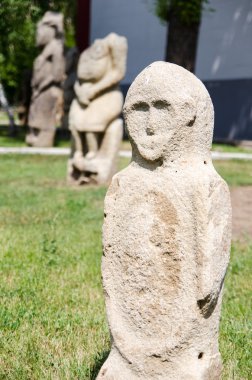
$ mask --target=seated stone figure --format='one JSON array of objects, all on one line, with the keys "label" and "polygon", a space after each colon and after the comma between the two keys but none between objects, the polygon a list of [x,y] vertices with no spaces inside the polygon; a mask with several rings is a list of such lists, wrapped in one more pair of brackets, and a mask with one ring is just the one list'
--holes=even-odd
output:
[{"label": "seated stone figure", "polygon": [[179,66],[165,62],[155,62],[141,72],[132,84],[127,95],[124,108],[125,119],[133,151],[132,160],[128,167],[114,176],[105,199],[103,239],[102,273],[108,320],[112,341],[111,351],[96,380],[221,380],[221,360],[218,347],[218,333],[223,285],[229,258],[231,234],[231,210],[228,186],[215,170],[212,164],[210,151],[212,140],[214,112],[210,97],[202,82],[191,73]]},{"label": "seated stone figure", "polygon": [[63,14],[52,12],[46,12],[42,20],[38,23],[36,40],[37,46],[41,49],[41,53],[35,60],[33,69],[32,84],[32,96],[28,119],[29,131],[26,137],[26,144],[39,147],[48,147],[53,146],[56,125],[60,123],[63,109],[63,93],[61,88],[64,77],[64,56],[63,52],[64,48],[63,43]]},{"label": "seated stone figure", "polygon": [[68,164],[68,178],[70,182],[78,184],[93,183],[105,183],[111,178],[115,170],[115,162],[122,137],[123,131],[122,120],[118,118],[121,112],[123,101],[123,97],[121,92],[118,87],[119,81],[124,77],[126,68],[127,42],[124,37],[112,33],[103,39],[98,39],[87,49],[81,54],[78,65],[77,73],[78,79],[75,84],[76,99],[72,103],[69,115],[69,127],[71,130],[73,141],[73,147],[72,156]]}]

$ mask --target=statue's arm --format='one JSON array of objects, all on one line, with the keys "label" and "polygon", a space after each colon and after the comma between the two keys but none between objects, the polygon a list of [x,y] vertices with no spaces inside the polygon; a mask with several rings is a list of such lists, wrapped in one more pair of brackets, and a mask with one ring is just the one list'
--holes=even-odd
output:
[{"label": "statue's arm", "polygon": [[77,79],[74,85],[74,90],[79,102],[85,106],[86,104],[86,107],[89,103],[89,98],[88,96],[89,90],[92,85],[89,83],[88,82],[80,84],[78,80]]},{"label": "statue's arm", "polygon": [[63,44],[58,42],[53,49],[52,62],[52,75],[54,79],[54,81],[61,84],[63,81],[65,77],[65,61],[63,49]]},{"label": "statue's arm", "polygon": [[196,261],[197,267],[197,276],[198,286],[197,303],[202,313],[206,316],[213,311],[221,291],[227,268],[229,260],[231,237],[231,207],[229,189],[224,181],[221,179],[214,184],[213,189],[210,188],[206,191],[200,188],[195,200],[196,215],[197,247]]},{"label": "statue's arm", "polygon": [[58,83],[59,85],[63,82],[64,76],[64,68],[65,66],[63,52],[63,46],[58,42],[54,42],[56,43],[52,43],[47,47],[43,53],[44,59],[45,62],[49,62],[51,66],[51,69],[49,73],[47,72],[43,79],[39,84],[38,92],[42,91],[51,84],[54,83]]}]

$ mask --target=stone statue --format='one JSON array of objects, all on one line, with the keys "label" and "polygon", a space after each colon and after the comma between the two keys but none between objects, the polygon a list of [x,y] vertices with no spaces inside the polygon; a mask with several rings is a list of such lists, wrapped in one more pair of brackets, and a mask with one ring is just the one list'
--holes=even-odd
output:
[{"label": "stone statue", "polygon": [[218,333],[223,283],[229,259],[231,232],[231,210],[228,186],[215,170],[212,164],[210,151],[212,140],[214,115],[212,102],[204,85],[190,72],[179,66],[164,62],[155,62],[140,73],[129,89],[124,106],[125,119],[133,151],[132,161],[126,169],[114,176],[105,199],[105,219],[103,229],[103,249],[102,270],[107,312],[112,341],[112,348],[109,356],[99,372],[98,379],[145,380],[165,379],[170,380],[219,380],[221,375],[221,360],[218,347]]},{"label": "stone statue", "polygon": [[41,50],[41,52],[34,62],[32,82],[32,97],[28,120],[29,130],[29,134],[25,137],[28,145],[40,147],[48,147],[53,146],[55,131],[55,126],[60,123],[63,107],[63,100],[62,83],[64,78],[63,29],[63,14],[52,12],[46,12],[42,19],[38,24],[37,29],[37,45]]},{"label": "stone statue", "polygon": [[75,98],[74,85],[76,81],[77,77],[77,65],[79,57],[79,53],[77,47],[74,47],[69,49],[66,53],[65,60],[65,80],[63,86],[64,108],[64,112],[62,120],[62,128],[64,129],[68,129],[69,123],[68,118],[69,120],[69,112],[71,104],[74,98]]},{"label": "stone statue", "polygon": [[75,84],[75,88],[76,98],[71,105],[69,117],[69,126],[71,130],[74,145],[71,159],[68,164],[68,178],[70,182],[78,184],[93,183],[105,183],[110,180],[115,171],[115,163],[123,132],[122,120],[118,118],[121,112],[123,101],[123,97],[121,92],[118,87],[119,81],[124,77],[126,69],[127,41],[124,37],[112,33],[103,39],[98,39],[87,49],[82,53],[79,60],[77,72],[78,80]]}]

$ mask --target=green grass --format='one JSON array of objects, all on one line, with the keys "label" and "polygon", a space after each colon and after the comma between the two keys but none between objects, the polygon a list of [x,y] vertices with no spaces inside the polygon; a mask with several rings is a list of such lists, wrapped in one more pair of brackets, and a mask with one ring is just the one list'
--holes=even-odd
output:
[{"label": "green grass", "polygon": [[0,345],[0,379],[47,379],[54,378],[65,379],[76,378],[87,379],[91,377],[92,368],[95,364],[95,357],[109,346],[109,340],[105,317],[100,277],[101,233],[105,188],[96,187],[78,190],[67,187],[65,183],[66,163],[64,158],[5,156],[1,158],[0,189],[0,234],[1,238],[0,255],[1,284],[0,293],[2,295],[0,317],[1,330]]},{"label": "green grass", "polygon": [[9,137],[8,134],[8,130],[6,129],[5,131],[1,131],[0,138],[0,147],[20,147],[27,146],[25,142],[25,135],[23,130],[17,137],[13,138]]},{"label": "green grass", "polygon": [[252,159],[251,161],[241,160],[229,160],[217,161],[213,161],[214,166],[217,171],[227,182],[230,186],[239,186],[252,185]]},{"label": "green grass", "polygon": [[248,153],[252,154],[252,148],[247,148],[239,146],[236,146],[228,144],[221,144],[213,143],[212,148],[213,151],[225,152],[236,153]]},{"label": "green grass", "polygon": [[[5,120],[6,128],[2,128],[0,135],[0,147],[11,147],[26,146],[25,141],[25,127],[19,127],[19,132],[17,136],[13,137],[8,137],[8,120],[5,114],[0,112],[0,126]],[[218,144],[214,143],[212,146],[212,150],[221,152],[242,153],[248,153],[252,154],[252,148],[247,148],[225,144]],[[60,147],[66,147],[70,146],[70,141],[58,140],[55,142],[55,146]],[[124,140],[121,145],[121,149],[126,150],[131,150],[131,146],[129,140]]]},{"label": "green grass", "polygon": [[[103,201],[106,191],[105,187],[97,187],[76,189],[66,186],[66,158],[62,157],[28,156],[9,155],[1,156],[0,185],[0,296],[0,379],[14,380],[61,379],[93,379],[109,350],[109,335],[106,321],[104,303],[101,284],[100,263],[102,249],[101,244],[101,230],[103,215]],[[233,247],[232,258],[226,281],[221,326],[220,345],[224,363],[223,380],[238,379],[251,379],[251,359],[249,359],[249,340],[251,300],[251,266],[252,244],[242,245],[235,243]],[[129,160],[123,159],[119,161],[122,169]],[[233,181],[225,165],[226,177]],[[236,170],[242,171],[237,162]],[[221,161],[219,171],[223,170]]]},{"label": "green grass", "polygon": [[[20,127],[18,134],[14,137],[12,137],[8,136],[8,128],[2,129],[0,132],[0,147],[24,147],[28,145],[25,142],[25,136],[26,132],[24,127]],[[61,139],[62,140],[56,139],[55,143],[55,147],[70,147],[71,144],[70,141]]]},{"label": "green grass", "polygon": [[238,380],[250,380],[252,377],[252,357],[251,355],[252,345],[252,258],[252,243],[243,245],[237,243],[233,244],[230,265],[225,283],[220,334],[220,349],[222,356],[224,366],[223,375],[223,380],[229,380],[233,379]]}]

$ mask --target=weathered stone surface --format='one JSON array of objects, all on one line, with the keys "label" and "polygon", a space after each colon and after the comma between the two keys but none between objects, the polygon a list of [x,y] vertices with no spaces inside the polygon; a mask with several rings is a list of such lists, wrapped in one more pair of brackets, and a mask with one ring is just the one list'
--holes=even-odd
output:
[{"label": "weathered stone surface", "polygon": [[62,82],[64,78],[64,73],[63,36],[63,15],[55,12],[46,12],[42,19],[38,24],[37,29],[37,46],[41,48],[41,52],[34,62],[32,82],[32,97],[28,120],[29,128],[29,132],[26,137],[26,141],[28,145],[39,147],[46,147],[53,146],[56,125],[59,124],[62,117],[63,107],[63,101]]},{"label": "weathered stone surface", "polygon": [[69,115],[69,127],[71,130],[74,144],[72,156],[68,164],[68,176],[69,182],[78,184],[93,183],[104,183],[109,181],[114,173],[115,163],[123,131],[122,121],[118,118],[121,112],[123,101],[123,97],[121,92],[118,87],[119,81],[124,77],[126,69],[127,41],[124,37],[112,33],[103,39],[96,40],[91,47],[85,50],[81,55],[79,60],[77,73],[78,79],[75,84],[76,99],[72,103]]},{"label": "weathered stone surface", "polygon": [[220,379],[221,369],[221,360],[218,347],[218,332],[223,283],[229,259],[231,232],[231,211],[229,190],[226,184],[213,168],[210,152],[213,129],[213,106],[209,95],[203,84],[191,73],[176,65],[163,62],[155,62],[140,73],[129,89],[124,108],[125,117],[133,151],[132,162],[127,168],[114,176],[105,199],[105,217],[103,229],[103,248],[102,271],[108,320],[112,339],[112,348],[109,356],[99,372],[98,379],[132,380],[136,379],[199,380],[211,380]]},{"label": "weathered stone surface", "polygon": [[70,107],[72,102],[75,97],[74,86],[75,83],[77,78],[77,66],[79,57],[79,53],[77,47],[74,47],[69,49],[66,53],[65,58],[65,78],[63,86],[64,109],[64,112],[62,120],[62,128],[64,129],[68,129],[69,121],[68,122]]}]

